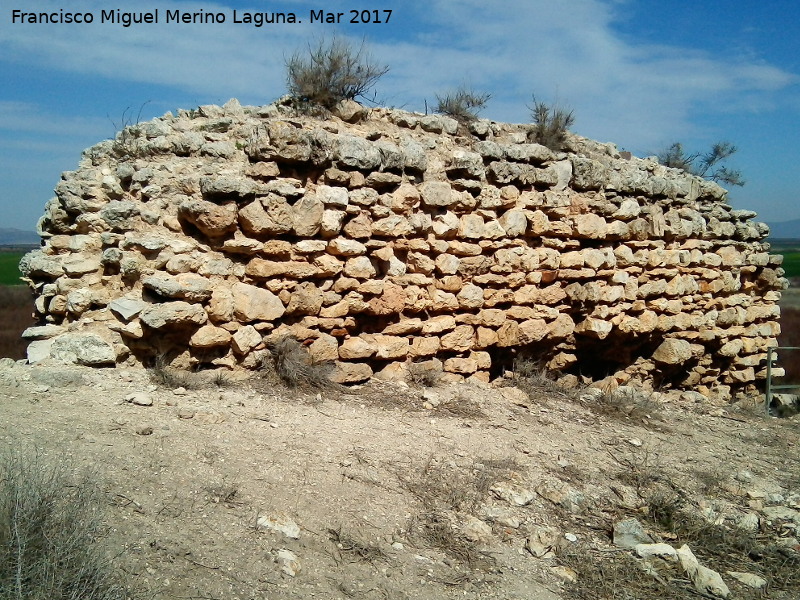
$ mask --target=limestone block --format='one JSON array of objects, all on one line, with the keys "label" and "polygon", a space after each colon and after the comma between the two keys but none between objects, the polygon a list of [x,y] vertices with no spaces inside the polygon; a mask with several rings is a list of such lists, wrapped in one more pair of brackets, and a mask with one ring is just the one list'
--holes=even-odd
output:
[{"label": "limestone block", "polygon": [[336,137],[336,143],[335,154],[338,158],[341,165],[362,170],[370,170],[379,166],[381,161],[381,156],[379,151],[373,143],[361,137],[351,135],[341,134]]},{"label": "limestone block", "polygon": [[564,252],[560,258],[560,268],[579,269],[584,266],[584,256],[582,252],[578,251],[573,251],[569,252]]},{"label": "limestone block", "polygon": [[375,276],[377,272],[369,258],[365,256],[356,256],[358,257],[349,258],[346,262],[343,270],[343,274],[349,277],[360,279],[369,279]]},{"label": "limestone block", "polygon": [[487,348],[496,345],[498,341],[498,335],[496,330],[486,327],[476,327],[476,335],[475,348]]},{"label": "limestone block", "polygon": [[410,348],[409,340],[404,337],[379,334],[362,334],[362,338],[369,344],[375,347],[375,357],[381,359],[392,359],[403,358],[407,356]]},{"label": "limestone block", "polygon": [[482,157],[493,159],[502,159],[505,155],[505,151],[504,147],[497,143],[492,141],[481,141],[474,144],[473,147]]},{"label": "limestone block", "polygon": [[474,373],[479,369],[478,361],[473,358],[460,358],[459,357],[446,359],[444,362],[443,369],[446,372],[457,373],[467,375]]},{"label": "limestone block", "polygon": [[419,189],[423,204],[427,206],[438,207],[447,207],[452,205],[458,200],[458,196],[454,192],[449,183],[437,181],[430,181],[422,183]]},{"label": "limestone block", "polygon": [[656,350],[653,354],[653,360],[662,363],[672,365],[678,365],[684,363],[692,358],[692,352],[690,343],[686,340],[671,338],[666,338]]},{"label": "limestone block", "polygon": [[319,230],[322,236],[326,238],[335,237],[341,233],[343,224],[346,217],[346,212],[342,210],[329,210],[327,209],[323,211],[320,223],[320,228]]},{"label": "limestone block", "polygon": [[337,275],[342,271],[344,264],[342,261],[328,254],[323,254],[313,259],[313,265],[317,268],[319,277],[333,277]]},{"label": "limestone block", "polygon": [[432,220],[432,229],[436,236],[440,238],[450,239],[458,233],[460,225],[460,219],[452,212],[448,211],[438,215]]},{"label": "limestone block", "polygon": [[580,157],[572,157],[573,169],[572,186],[576,189],[580,190],[593,189],[601,189],[609,179],[607,169],[598,161],[593,159]]},{"label": "limestone block", "polygon": [[174,276],[159,273],[142,279],[143,286],[166,298],[177,298],[191,302],[202,302],[210,298],[212,293],[212,285],[210,279],[194,273],[184,273]]},{"label": "limestone block", "polygon": [[299,279],[306,279],[318,275],[319,269],[314,265],[306,262],[284,261],[271,261],[256,257],[252,259],[247,265],[245,270],[246,274],[254,278],[261,279],[270,279],[283,276]]},{"label": "limestone block", "polygon": [[417,252],[410,252],[407,257],[407,264],[408,268],[411,272],[420,273],[431,274],[434,270],[436,266],[434,260],[425,254]]},{"label": "limestone block", "polygon": [[604,218],[594,214],[590,213],[589,214],[575,215],[572,219],[574,233],[579,237],[594,239],[602,239],[606,237],[607,233],[607,224]]},{"label": "limestone block", "polygon": [[438,312],[443,311],[453,311],[457,310],[459,306],[458,301],[455,295],[451,293],[437,289],[430,292],[430,309]]},{"label": "limestone block", "polygon": [[300,199],[292,208],[292,219],[293,229],[297,236],[310,237],[315,235],[320,231],[323,215],[325,211],[325,206],[317,194],[307,194]]},{"label": "limestone block", "polygon": [[336,362],[334,371],[329,378],[332,382],[341,384],[358,383],[368,380],[372,377],[373,372],[369,365],[362,363]]},{"label": "limestone block", "polygon": [[72,254],[62,262],[63,272],[72,277],[79,277],[85,274],[98,271],[101,266],[99,257],[91,256],[87,256],[83,254]]},{"label": "limestone block", "polygon": [[441,337],[442,350],[452,350],[461,352],[470,350],[474,348],[475,340],[475,332],[472,326],[466,325],[459,325],[452,331]]},{"label": "limestone block", "polygon": [[371,237],[372,233],[372,220],[368,211],[360,211],[358,215],[349,220],[344,226],[343,232],[347,237],[355,239],[367,239]]},{"label": "limestone block", "polygon": [[556,157],[550,149],[542,145],[534,143],[532,144],[525,143],[521,144],[509,144],[502,147],[506,158],[513,161],[540,164],[553,160]]},{"label": "limestone block", "polygon": [[545,213],[540,210],[538,210],[525,214],[530,224],[529,232],[535,236],[541,236],[546,235],[552,231],[552,228],[549,217]]},{"label": "limestone block", "polygon": [[197,330],[192,336],[189,341],[190,347],[204,349],[219,346],[225,346],[230,344],[232,336],[226,329],[212,325],[204,325]]},{"label": "limestone block", "polygon": [[641,212],[641,208],[637,199],[629,198],[625,198],[621,203],[618,209],[611,215],[616,219],[628,220],[633,219],[639,216]]},{"label": "limestone block", "polygon": [[343,187],[335,187],[324,185],[320,185],[316,189],[317,198],[327,207],[346,208],[349,201],[347,188]]},{"label": "limestone block", "polygon": [[409,357],[414,358],[434,355],[441,349],[441,339],[435,336],[428,336],[424,337],[416,337],[412,338],[408,353]]},{"label": "limestone block", "polygon": [[439,315],[423,321],[422,330],[422,334],[436,334],[455,329],[456,325],[456,321],[454,317],[450,315]]},{"label": "limestone block", "polygon": [[[302,254],[310,254],[324,252],[327,247],[327,242],[323,240],[300,240],[292,245],[290,243],[288,250],[285,254],[291,255],[292,251]],[[266,246],[271,246],[280,240],[272,240],[264,244],[266,252]]]},{"label": "limestone block", "polygon": [[460,259],[458,270],[458,274],[467,277],[474,277],[488,272],[493,267],[493,261],[491,257],[485,256],[470,256]]},{"label": "limestone block", "polygon": [[373,222],[372,227],[372,235],[376,236],[391,237],[401,237],[411,234],[413,230],[408,220],[404,217],[398,214],[394,214],[385,218]]},{"label": "limestone block", "polygon": [[422,330],[423,322],[420,318],[411,318],[409,319],[403,319],[397,323],[391,324],[384,329],[382,333],[389,335],[405,335],[418,333]]},{"label": "limestone block", "polygon": [[169,326],[203,325],[207,320],[207,314],[199,304],[192,304],[182,301],[173,301],[151,305],[140,313],[140,320],[145,324],[154,329],[160,329]]},{"label": "limestone block", "polygon": [[378,315],[395,315],[400,313],[405,307],[407,295],[407,291],[402,287],[393,283],[387,283],[384,287],[383,293],[379,296],[372,298],[368,301],[368,313]]},{"label": "limestone block", "polygon": [[360,242],[342,237],[331,239],[327,248],[329,253],[338,256],[344,256],[348,257],[361,255],[366,253],[366,246]]},{"label": "limestone block", "polygon": [[503,325],[506,321],[506,310],[488,308],[480,311],[476,316],[474,324],[497,328]]},{"label": "limestone block", "polygon": [[252,285],[236,282],[231,289],[234,304],[233,309],[235,318],[242,323],[248,323],[254,321],[273,321],[281,317],[285,312],[284,305],[276,295],[269,291]]},{"label": "limestone block", "polygon": [[505,212],[499,219],[499,223],[505,231],[506,235],[510,237],[518,237],[524,235],[527,229],[528,221],[524,211],[513,209]]},{"label": "limestone block", "polygon": [[350,313],[350,302],[346,300],[341,300],[333,304],[320,309],[319,316],[323,318],[333,318],[344,317]]},{"label": "limestone block", "polygon": [[319,333],[316,339],[308,347],[309,353],[313,360],[317,362],[335,361],[339,358],[338,347],[338,342],[335,337],[324,333]]},{"label": "limestone block", "polygon": [[475,257],[483,254],[483,248],[480,244],[465,242],[457,240],[449,241],[448,243],[449,252],[458,256],[464,256]]},{"label": "limestone block", "polygon": [[483,175],[484,171],[483,159],[481,154],[460,149],[455,149],[448,158],[447,173],[452,175],[453,172],[461,173],[472,177],[479,178]]},{"label": "limestone block", "polygon": [[292,209],[283,197],[271,193],[266,197],[258,199],[239,209],[238,214],[239,225],[246,234],[256,236],[265,236],[285,234],[292,230],[293,222],[293,216]]},{"label": "limestone block", "polygon": [[233,232],[237,227],[238,218],[236,202],[230,202],[218,204],[201,200],[186,200],[179,205],[178,215],[194,225],[204,234],[210,237],[221,236]]},{"label": "limestone block", "polygon": [[458,302],[460,307],[469,309],[480,308],[484,302],[484,289],[472,284],[466,284],[457,295]]},{"label": "limestone block", "polygon": [[539,267],[539,253],[534,249],[522,246],[498,249],[494,256],[495,263],[492,267],[492,271],[498,273],[508,273],[515,274],[531,272]]},{"label": "limestone block", "polygon": [[37,343],[49,345],[49,357],[57,361],[67,364],[75,364],[91,366],[113,365],[116,361],[116,353],[111,343],[105,340],[98,335],[90,333],[66,333],[54,338]]},{"label": "limestone block", "polygon": [[227,258],[221,258],[217,259],[210,259],[202,262],[198,270],[199,274],[206,277],[213,276],[218,276],[225,277],[233,273],[233,262]]},{"label": "limestone block", "polygon": [[567,314],[562,313],[557,316],[555,320],[548,324],[546,333],[546,337],[550,339],[563,339],[573,334],[575,330],[575,324],[572,318]]},{"label": "limestone block", "polygon": [[552,186],[558,182],[558,176],[555,170],[551,168],[545,169],[541,169],[527,164],[523,164],[504,161],[494,161],[489,164],[488,171],[492,180],[500,184],[518,183],[523,186],[530,186],[538,184]]},{"label": "limestone block", "polygon": [[368,358],[374,355],[377,350],[377,345],[360,337],[352,337],[347,339],[339,346],[338,351],[339,357],[346,360],[364,358]]},{"label": "limestone block", "polygon": [[317,315],[322,307],[323,301],[323,292],[312,283],[307,282],[299,284],[291,293],[289,301],[286,307],[286,314],[292,314]]},{"label": "limestone block", "polygon": [[94,294],[90,289],[82,288],[70,291],[66,297],[66,311],[75,315],[80,315],[89,309],[93,302]]},{"label": "limestone block", "polygon": [[509,347],[519,345],[519,325],[514,321],[506,320],[498,330],[497,333],[498,338],[497,345],[501,347]]},{"label": "limestone block", "polygon": [[589,317],[575,326],[575,333],[599,339],[604,339],[609,335],[613,328],[613,324],[611,322],[604,319],[600,319]]},{"label": "limestone block", "polygon": [[400,145],[404,160],[404,168],[411,171],[415,171],[424,172],[427,168],[427,154],[424,148],[418,143],[410,139],[405,139]]},{"label": "limestone block", "polygon": [[494,289],[484,290],[484,306],[491,307],[489,308],[503,304],[513,304],[514,294],[513,290],[507,289],[502,289],[498,290]]},{"label": "limestone block", "polygon": [[207,310],[208,315],[211,320],[216,323],[226,323],[233,320],[234,312],[234,308],[233,295],[230,289],[226,286],[218,286],[213,289]]},{"label": "limestone block", "polygon": [[520,323],[518,327],[518,333],[520,344],[527,344],[539,341],[547,335],[548,331],[548,327],[546,321],[543,319],[536,318],[526,320]]}]

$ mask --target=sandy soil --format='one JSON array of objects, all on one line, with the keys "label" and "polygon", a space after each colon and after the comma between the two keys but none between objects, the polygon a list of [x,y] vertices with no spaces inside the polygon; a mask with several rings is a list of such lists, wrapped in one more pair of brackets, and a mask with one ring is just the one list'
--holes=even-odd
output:
[{"label": "sandy soil", "polygon": [[[115,563],[142,597],[158,599],[341,598],[481,598],[546,600],[575,597],[571,573],[557,557],[535,558],[530,539],[551,527],[556,533],[553,549],[583,549],[587,552],[620,552],[611,542],[614,522],[645,512],[636,475],[670,475],[700,513],[712,500],[708,483],[711,478],[726,493],[725,511],[729,522],[800,490],[800,475],[794,463],[799,423],[794,419],[766,419],[756,410],[735,410],[663,397],[606,414],[589,408],[579,394],[542,390],[531,397],[513,387],[458,385],[430,389],[375,383],[345,392],[299,393],[262,382],[244,381],[186,391],[157,388],[144,370],[97,370],[59,366],[32,367],[5,360],[0,369],[0,441],[12,447],[33,449],[96,470],[107,500],[108,546]],[[793,533],[762,516],[762,532],[787,537]],[[733,581],[731,597],[751,597]],[[269,522],[283,524],[285,534],[264,526]]]}]

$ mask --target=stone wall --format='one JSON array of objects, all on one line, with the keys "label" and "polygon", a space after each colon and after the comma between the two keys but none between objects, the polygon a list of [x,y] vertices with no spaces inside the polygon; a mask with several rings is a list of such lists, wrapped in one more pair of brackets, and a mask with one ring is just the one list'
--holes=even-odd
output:
[{"label": "stone wall", "polygon": [[615,382],[695,389],[708,396],[755,391],[764,380],[766,347],[776,344],[782,276],[780,258],[767,255],[767,226],[752,222],[755,212],[731,209],[719,185],[574,135],[562,154],[528,141],[525,127],[480,120],[466,128],[448,117],[350,105],[329,119],[298,116],[284,106],[242,107],[233,100],[223,107],[206,106],[136,125],[85,151],[78,171],[64,173],[39,225],[44,247],[24,257],[21,267],[36,292],[36,311],[42,325],[28,330],[30,361],[49,359],[88,364],[148,363],[160,354],[182,367],[258,367],[270,337],[292,333],[320,360],[337,360],[336,379],[342,383],[405,376],[409,368],[442,370],[446,379],[468,377],[486,381],[511,368],[515,357],[528,356],[554,370]]}]

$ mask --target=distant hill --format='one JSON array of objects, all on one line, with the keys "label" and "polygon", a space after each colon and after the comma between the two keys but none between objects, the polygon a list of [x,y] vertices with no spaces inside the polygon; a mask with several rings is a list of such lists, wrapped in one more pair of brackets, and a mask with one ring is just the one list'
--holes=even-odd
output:
[{"label": "distant hill", "polygon": [[794,220],[772,223],[767,223],[770,228],[770,239],[800,239],[800,219],[794,219]]},{"label": "distant hill", "polygon": [[30,245],[37,246],[40,244],[40,238],[35,232],[22,230],[11,228],[0,228],[0,246],[26,246]]}]

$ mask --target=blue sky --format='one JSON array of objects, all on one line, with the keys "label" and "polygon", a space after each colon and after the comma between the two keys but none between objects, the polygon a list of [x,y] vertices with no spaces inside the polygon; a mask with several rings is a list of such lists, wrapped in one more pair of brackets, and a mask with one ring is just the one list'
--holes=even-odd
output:
[{"label": "blue sky", "polygon": [[[0,227],[33,228],[62,171],[76,168],[82,149],[114,135],[118,126],[173,111],[237,98],[244,104],[265,104],[285,94],[284,58],[313,38],[332,34],[368,42],[374,57],[392,68],[375,89],[384,104],[418,111],[435,103],[435,95],[464,84],[493,96],[482,116],[501,121],[527,122],[532,93],[545,102],[559,101],[575,110],[574,132],[616,145],[639,156],[653,155],[676,140],[692,151],[707,150],[715,141],[730,141],[740,149],[729,165],[741,170],[748,184],[730,191],[732,205],[757,211],[761,220],[775,222],[800,218],[800,6],[795,0],[707,2],[636,0],[416,0],[375,2],[330,0],[269,2],[152,0],[123,3],[10,0],[0,11],[0,140]],[[377,8],[393,10],[388,24],[308,24],[309,10],[345,12]],[[94,24],[12,24],[14,8],[28,12],[55,11],[92,12]],[[305,23],[256,26],[233,23],[233,10],[257,12],[294,11]],[[161,23],[124,26],[100,22],[101,9],[142,12],[159,9]],[[166,10],[190,11],[223,12],[225,24],[164,24]]]}]

